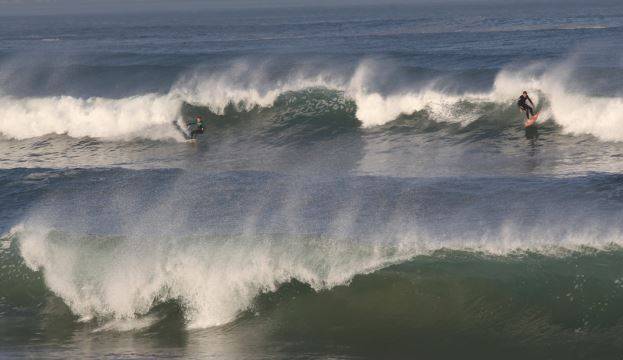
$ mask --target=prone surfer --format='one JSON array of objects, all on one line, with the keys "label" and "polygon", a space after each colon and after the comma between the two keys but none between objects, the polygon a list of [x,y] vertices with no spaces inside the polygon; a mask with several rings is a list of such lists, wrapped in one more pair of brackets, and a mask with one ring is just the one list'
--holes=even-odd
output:
[{"label": "prone surfer", "polygon": [[[526,113],[526,117],[528,120],[532,116],[534,116],[534,110],[535,106],[533,102],[529,97],[527,91],[523,91],[522,95],[518,98],[517,104],[520,109]],[[527,104],[527,100],[531,104],[529,105]]]},{"label": "prone surfer", "polygon": [[197,134],[203,134],[204,130],[204,124],[203,124],[201,116],[196,116],[195,118],[195,122],[190,125],[194,127],[190,134],[190,138],[192,139],[196,139]]}]

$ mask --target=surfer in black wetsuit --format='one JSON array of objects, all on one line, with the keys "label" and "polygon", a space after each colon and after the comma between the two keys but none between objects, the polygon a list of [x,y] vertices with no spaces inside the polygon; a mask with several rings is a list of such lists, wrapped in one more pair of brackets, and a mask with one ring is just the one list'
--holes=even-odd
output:
[{"label": "surfer in black wetsuit", "polygon": [[199,134],[203,134],[204,130],[204,124],[203,124],[201,116],[197,116],[195,119],[195,122],[191,124],[193,126],[193,130],[191,131],[190,136],[191,139],[195,139],[198,133]]},{"label": "surfer in black wetsuit", "polygon": [[[522,95],[518,98],[517,104],[520,109],[526,113],[526,117],[528,120],[532,116],[534,116],[534,110],[535,106],[531,99],[529,97],[527,91],[523,91]],[[527,103],[528,101],[530,104],[529,106]]]}]

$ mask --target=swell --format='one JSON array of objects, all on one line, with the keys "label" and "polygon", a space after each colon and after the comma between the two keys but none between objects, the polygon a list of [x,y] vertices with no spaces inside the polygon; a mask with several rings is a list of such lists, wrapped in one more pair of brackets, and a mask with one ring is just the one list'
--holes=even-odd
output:
[{"label": "swell", "polygon": [[388,82],[379,63],[364,60],[352,73],[346,75],[320,71],[311,72],[291,71],[281,80],[272,79],[259,68],[241,62],[222,72],[191,72],[181,76],[168,92],[137,95],[119,99],[96,97],[85,98],[66,96],[21,98],[7,95],[0,97],[0,131],[5,137],[22,139],[50,134],[65,134],[72,137],[91,137],[112,140],[129,140],[137,138],[182,140],[183,136],[175,127],[184,129],[191,114],[205,112],[208,123],[227,120],[228,116],[238,118],[251,114],[252,110],[275,110],[277,129],[285,122],[296,123],[304,114],[310,127],[315,126],[314,119],[320,118],[318,127],[326,127],[321,118],[337,119],[339,128],[341,119],[355,126],[376,127],[413,114],[424,113],[433,121],[465,127],[483,118],[498,118],[505,127],[516,122],[521,116],[515,110],[515,97],[523,90],[529,90],[542,111],[541,122],[552,120],[567,134],[589,134],[608,141],[623,141],[623,132],[618,121],[623,110],[623,100],[616,96],[601,96],[586,94],[569,87],[573,77],[573,66],[565,63],[553,67],[535,66],[520,70],[506,69],[499,72],[489,90],[479,92],[448,90],[450,81],[440,78],[409,87],[403,83],[397,89],[381,85]]}]

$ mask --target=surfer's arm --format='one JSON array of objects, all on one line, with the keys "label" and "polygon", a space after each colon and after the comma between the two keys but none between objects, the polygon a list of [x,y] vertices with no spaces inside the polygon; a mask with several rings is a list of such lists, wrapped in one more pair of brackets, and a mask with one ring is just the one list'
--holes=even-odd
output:
[{"label": "surfer's arm", "polygon": [[535,106],[532,100],[530,100],[532,99],[528,97],[527,99],[530,103],[533,109],[535,108]]}]

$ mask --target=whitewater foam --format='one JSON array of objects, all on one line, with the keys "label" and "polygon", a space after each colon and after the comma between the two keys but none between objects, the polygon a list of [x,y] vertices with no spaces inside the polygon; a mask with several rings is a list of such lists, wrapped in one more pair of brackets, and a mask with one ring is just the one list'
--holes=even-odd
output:
[{"label": "whitewater foam", "polygon": [[107,139],[127,139],[138,137],[154,139],[181,138],[180,134],[176,133],[171,125],[179,116],[181,101],[170,95],[147,94],[123,99],[94,98],[82,99],[66,96],[43,98],[28,98],[0,97],[0,132],[7,137],[19,139],[42,136],[48,134],[64,134],[74,137],[93,137]]},{"label": "whitewater foam", "polygon": [[106,322],[92,331],[93,333],[106,332],[110,331],[119,332],[133,331],[147,328],[151,326],[156,323],[159,319],[155,316],[151,315],[147,315],[140,318],[120,319],[116,319],[110,320]]}]

